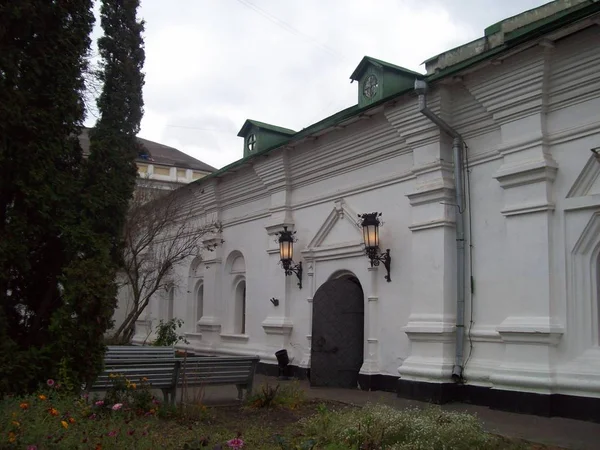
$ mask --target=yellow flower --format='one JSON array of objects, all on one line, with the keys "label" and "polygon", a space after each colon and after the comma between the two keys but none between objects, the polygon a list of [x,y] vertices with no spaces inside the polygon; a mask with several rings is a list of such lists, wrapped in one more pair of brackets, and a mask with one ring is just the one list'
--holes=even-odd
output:
[{"label": "yellow flower", "polygon": [[41,394],[38,397],[39,399],[43,401],[47,400],[47,397],[45,395]]},{"label": "yellow flower", "polygon": [[61,426],[62,424],[63,428],[67,429],[69,425],[68,424],[67,422],[63,420],[62,422],[61,420]]},{"label": "yellow flower", "polygon": [[144,377],[140,380],[143,382],[147,382],[148,380],[148,378],[146,377]]},{"label": "yellow flower", "polygon": [[131,387],[135,390],[137,386],[136,383],[131,383]]},{"label": "yellow flower", "polygon": [[73,424],[75,423],[75,419],[72,417],[69,418],[69,423]]},{"label": "yellow flower", "polygon": [[109,376],[109,378],[115,378],[117,377],[114,373],[110,373]]},{"label": "yellow flower", "polygon": [[17,427],[21,426],[19,425],[21,424],[17,421],[12,421],[12,424],[16,426]]},{"label": "yellow flower", "polygon": [[50,408],[49,411],[49,413],[53,416],[58,416],[59,414],[58,410],[54,408]]},{"label": "yellow flower", "polygon": [[28,409],[29,406],[27,402],[23,402],[21,403],[20,404],[20,408],[24,410]]},{"label": "yellow flower", "polygon": [[9,442],[13,443],[14,442],[16,441],[16,434],[13,432],[9,432],[9,436],[8,438]]}]

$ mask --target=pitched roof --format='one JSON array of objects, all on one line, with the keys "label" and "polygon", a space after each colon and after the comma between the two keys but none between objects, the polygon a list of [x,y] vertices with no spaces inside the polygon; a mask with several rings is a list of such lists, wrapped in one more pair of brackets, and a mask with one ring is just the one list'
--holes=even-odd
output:
[{"label": "pitched roof", "polygon": [[[217,171],[217,169],[178,150],[172,147],[138,137],[137,140],[147,151],[152,159],[137,158],[136,160],[140,162],[149,162],[181,168],[204,171],[211,173]],[[79,138],[83,151],[84,155],[90,154],[89,128],[83,128]]]},{"label": "pitched roof", "polygon": [[354,71],[350,77],[351,80],[358,80],[368,65],[371,64],[380,67],[384,67],[390,70],[419,78],[423,78],[425,76],[423,74],[380,60],[369,56],[365,56],[361,61]]},{"label": "pitched roof", "polygon": [[290,136],[296,134],[296,131],[290,129],[284,128],[261,122],[254,120],[249,119],[245,121],[242,127],[238,133],[238,137],[243,137],[247,131],[248,128],[254,125],[260,128],[266,129],[277,133]]}]

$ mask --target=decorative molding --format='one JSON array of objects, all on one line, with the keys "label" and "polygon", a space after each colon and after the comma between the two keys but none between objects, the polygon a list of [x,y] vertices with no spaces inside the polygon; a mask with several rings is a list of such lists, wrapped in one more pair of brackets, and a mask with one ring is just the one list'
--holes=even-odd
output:
[{"label": "decorative molding", "polygon": [[339,244],[325,246],[304,250],[301,252],[305,259],[309,259],[316,261],[339,259],[353,257],[364,256],[364,243],[357,244],[355,243],[341,243]]},{"label": "decorative molding", "polygon": [[361,184],[357,184],[351,188],[337,190],[332,194],[323,195],[302,201],[301,201],[293,205],[294,210],[298,210],[330,202],[340,198],[341,197],[351,196],[367,192],[402,183],[416,178],[411,169],[403,172],[398,173]]},{"label": "decorative molding", "polygon": [[589,157],[587,162],[568,192],[567,198],[583,197],[588,195],[592,187],[600,175],[600,164],[594,155]]},{"label": "decorative molding", "polygon": [[411,314],[409,321],[402,329],[407,335],[411,341],[428,342],[454,342],[456,320],[454,316],[435,314]]},{"label": "decorative molding", "polygon": [[420,186],[414,191],[406,195],[409,199],[411,206],[415,206],[436,203],[447,203],[454,202],[454,184],[453,180],[446,177],[442,179],[437,179],[430,183]]},{"label": "decorative molding", "polygon": [[541,182],[553,182],[555,178],[558,169],[558,165],[550,156],[546,155],[543,159],[529,160],[522,162],[510,164],[503,164],[493,177],[498,180],[503,189],[511,188]]},{"label": "decorative molding", "polygon": [[265,333],[269,335],[289,335],[293,328],[293,323],[289,317],[267,317],[261,324],[263,328]]},{"label": "decorative molding", "polygon": [[534,213],[548,211],[553,211],[555,207],[554,203],[548,202],[532,204],[521,204],[515,205],[505,208],[501,210],[501,214],[507,217]]},{"label": "decorative molding", "polygon": [[[497,330],[495,325],[489,325],[485,326],[480,326],[474,327],[467,331],[466,335],[468,339],[472,340],[474,342],[480,342],[503,343],[502,338],[500,334]],[[500,363],[496,363],[497,366]]]},{"label": "decorative molding", "polygon": [[443,227],[447,227],[454,228],[456,224],[454,221],[446,219],[438,219],[431,221],[413,224],[412,224],[407,228],[413,232],[421,231],[426,230]]},{"label": "decorative molding", "polygon": [[221,328],[221,324],[218,318],[211,316],[202,316],[197,323],[197,327],[200,331],[215,332],[220,332]]},{"label": "decorative molding", "polygon": [[496,327],[496,331],[500,334],[503,342],[514,344],[538,344],[556,346],[564,333],[564,326],[559,323],[550,317],[532,316],[509,316],[500,324]]},{"label": "decorative molding", "polygon": [[597,246],[600,239],[600,211],[594,213],[590,218],[581,235],[574,246],[571,252],[573,254],[588,254],[593,248]]},{"label": "decorative molding", "polygon": [[246,334],[229,334],[221,333],[220,336],[223,341],[248,341],[250,336]]},{"label": "decorative molding", "polygon": [[595,194],[584,197],[580,197],[568,198],[563,201],[563,205],[562,209],[566,212],[573,211],[589,209],[595,209],[600,208],[600,194]]}]

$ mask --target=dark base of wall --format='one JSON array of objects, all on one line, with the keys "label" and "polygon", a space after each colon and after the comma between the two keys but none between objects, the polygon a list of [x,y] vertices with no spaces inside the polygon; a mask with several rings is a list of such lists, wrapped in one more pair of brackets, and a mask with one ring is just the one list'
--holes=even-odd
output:
[{"label": "dark base of wall", "polygon": [[[600,423],[600,398],[581,397],[558,394],[547,395],[524,392],[502,390],[478,386],[450,383],[432,383],[403,380],[397,377],[388,375],[365,375],[359,374],[358,381],[361,390],[396,392],[399,397],[429,402],[436,404],[459,402],[488,407],[499,410],[550,417],[561,417]],[[285,376],[298,379],[310,379],[310,369],[301,368],[296,366],[288,366]],[[269,376],[276,377],[281,375],[277,365],[272,364],[258,363],[257,373]]]},{"label": "dark base of wall", "polygon": [[414,399],[439,404],[454,402],[460,402],[484,406],[499,410],[550,417],[561,417],[600,423],[600,398],[581,397],[558,394],[546,395],[526,392],[502,390],[478,386],[449,383],[431,383],[410,381],[398,379],[397,384],[397,393],[399,397]]},{"label": "dark base of wall", "polygon": [[375,375],[368,375],[358,374],[358,382],[361,390],[368,391],[380,391],[395,392],[396,390],[398,377],[387,375],[383,375],[379,374]]}]

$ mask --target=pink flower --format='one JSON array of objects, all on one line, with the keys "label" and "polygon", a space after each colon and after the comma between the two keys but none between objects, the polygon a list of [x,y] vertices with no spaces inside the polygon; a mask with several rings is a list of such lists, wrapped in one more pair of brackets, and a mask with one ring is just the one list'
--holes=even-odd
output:
[{"label": "pink flower", "polygon": [[27,450],[38,450],[38,447],[35,445],[29,445],[28,447],[27,445]]},{"label": "pink flower", "polygon": [[117,431],[116,430],[112,430],[114,431],[110,431],[109,433],[106,434],[110,437],[113,437],[117,435]]},{"label": "pink flower", "polygon": [[104,401],[103,400],[99,400],[95,402],[95,405],[98,406],[102,406],[104,405]]},{"label": "pink flower", "polygon": [[235,438],[228,441],[227,440],[227,445],[232,448],[236,450],[240,449],[243,447],[244,443],[244,441],[238,438]]},{"label": "pink flower", "polygon": [[116,411],[121,409],[123,405],[122,403],[117,403],[112,406],[112,410]]},{"label": "pink flower", "polygon": [[49,387],[53,387],[55,385],[55,381],[53,379],[49,379],[47,380],[47,384]]},{"label": "pink flower", "polygon": [[131,429],[133,430],[129,430],[127,434],[131,436],[132,435],[134,434],[135,430]]},{"label": "pink flower", "polygon": [[94,413],[90,415],[89,418],[89,419],[94,420],[96,418],[96,414]]}]

